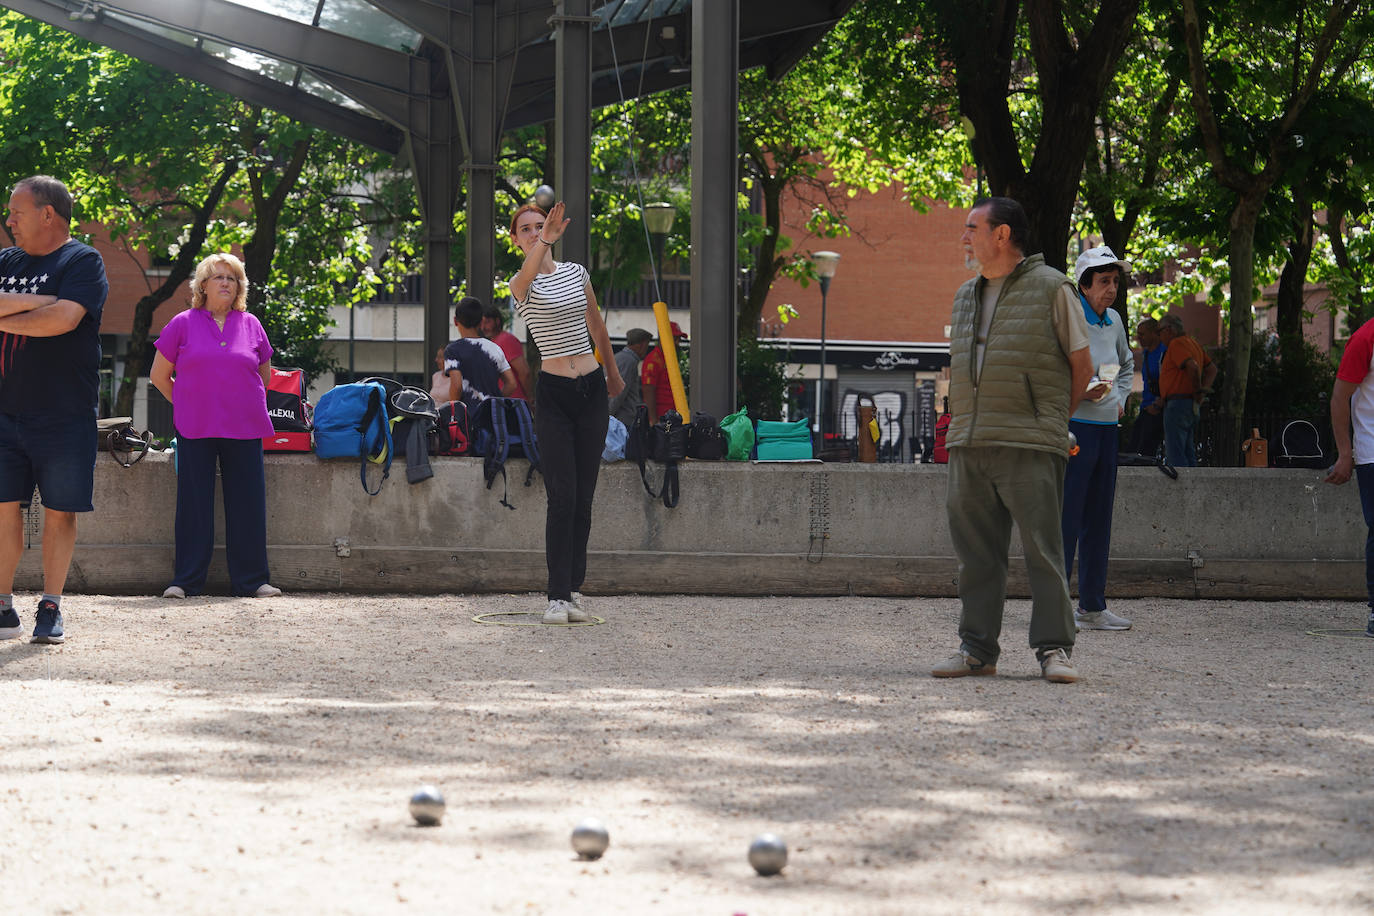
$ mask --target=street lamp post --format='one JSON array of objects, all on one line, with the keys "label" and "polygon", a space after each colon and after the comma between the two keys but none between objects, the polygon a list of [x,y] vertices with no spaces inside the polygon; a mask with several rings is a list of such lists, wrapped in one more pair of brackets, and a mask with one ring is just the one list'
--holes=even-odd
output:
[{"label": "street lamp post", "polygon": [[651,238],[656,282],[655,293],[657,301],[664,301],[662,290],[663,256],[666,239],[671,230],[676,214],[676,209],[672,204],[663,202],[645,204],[643,211],[643,219],[647,230]]},{"label": "street lamp post", "polygon": [[[813,265],[819,282],[822,298],[822,305],[820,331],[820,366],[816,386],[816,401],[813,431],[818,434],[822,434],[822,391],[826,362],[826,303],[830,282],[835,274],[841,255],[831,251],[819,251],[812,254]],[[820,444],[823,448],[824,442],[822,437]]]}]

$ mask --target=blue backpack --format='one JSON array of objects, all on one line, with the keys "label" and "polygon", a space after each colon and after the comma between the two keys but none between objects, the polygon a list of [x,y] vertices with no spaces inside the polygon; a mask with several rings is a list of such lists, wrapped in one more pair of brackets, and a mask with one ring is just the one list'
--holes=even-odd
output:
[{"label": "blue backpack", "polygon": [[[375,496],[388,476],[393,454],[393,445],[383,385],[373,382],[361,382],[336,386],[322,395],[315,411],[315,451],[319,458],[358,458],[360,462],[360,476],[365,492]],[[366,470],[368,461],[383,466],[382,477],[375,490],[368,488]]]},{"label": "blue backpack", "polygon": [[531,415],[526,401],[516,398],[490,397],[481,402],[474,413],[471,425],[473,453],[483,457],[484,478],[489,490],[498,472],[503,480],[503,496],[500,503],[513,511],[515,507],[508,502],[508,485],[504,465],[509,456],[524,457],[531,463],[525,481],[525,487],[531,486],[533,474],[540,469],[540,458]]}]

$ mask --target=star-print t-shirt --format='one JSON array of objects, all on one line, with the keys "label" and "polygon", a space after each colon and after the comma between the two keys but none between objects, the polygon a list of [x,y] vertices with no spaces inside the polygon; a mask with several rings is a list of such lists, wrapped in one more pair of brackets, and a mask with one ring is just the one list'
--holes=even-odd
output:
[{"label": "star-print t-shirt", "polygon": [[16,246],[0,250],[0,293],[50,295],[82,305],[86,313],[74,329],[64,334],[42,337],[0,332],[0,412],[15,415],[38,413],[71,414],[92,412],[97,408],[101,354],[99,328],[108,287],[102,258],[94,248],[70,239],[55,251],[41,256],[32,256]]}]

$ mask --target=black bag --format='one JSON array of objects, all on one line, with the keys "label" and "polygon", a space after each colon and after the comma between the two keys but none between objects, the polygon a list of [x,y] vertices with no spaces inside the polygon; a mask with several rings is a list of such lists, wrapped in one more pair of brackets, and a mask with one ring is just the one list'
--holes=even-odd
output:
[{"label": "black bag", "polygon": [[687,456],[695,459],[712,460],[722,460],[727,453],[729,442],[727,434],[722,430],[717,419],[699,411],[693,415],[692,423],[687,427]]},{"label": "black bag", "polygon": [[484,479],[489,490],[498,472],[503,480],[503,495],[500,503],[510,509],[516,508],[508,502],[508,483],[504,466],[509,457],[525,457],[531,463],[524,483],[526,487],[531,486],[533,474],[540,469],[540,457],[532,418],[527,401],[517,398],[489,397],[481,402],[472,419],[473,452],[484,459]]},{"label": "black bag", "polygon": [[470,454],[471,448],[471,435],[467,406],[461,401],[450,401],[438,406],[438,425],[435,443],[435,454],[461,456]]},{"label": "black bag", "polygon": [[1307,420],[1293,420],[1284,426],[1280,438],[1279,454],[1274,459],[1275,467],[1286,468],[1326,469],[1334,462],[1325,455],[1317,428]]},{"label": "black bag", "polygon": [[153,445],[153,434],[147,431],[140,433],[132,424],[132,418],[125,417],[97,419],[98,446],[101,450],[108,451],[116,462],[127,468],[141,460],[150,451],[158,450]]},{"label": "black bag", "polygon": [[642,470],[643,462],[650,456],[650,430],[652,426],[648,418],[648,408],[642,404],[636,408],[635,418],[627,430],[627,438],[624,450],[624,455],[627,460],[638,462]]},{"label": "black bag", "polygon": [[428,457],[433,449],[432,440],[437,440],[438,410],[430,393],[417,388],[402,386],[388,397],[388,411],[393,427],[393,439],[396,455],[406,457],[406,475],[409,483],[414,484],[434,476]]},{"label": "black bag", "polygon": [[[680,490],[677,463],[687,456],[688,428],[682,424],[681,417],[675,410],[666,411],[657,424],[649,424],[647,407],[642,405],[637,410],[635,420],[629,432],[625,450],[626,458],[635,461],[638,465],[645,490],[653,498],[662,498],[665,507],[674,508],[679,500]],[[657,492],[649,483],[646,464],[649,459],[665,464],[664,479]]]}]

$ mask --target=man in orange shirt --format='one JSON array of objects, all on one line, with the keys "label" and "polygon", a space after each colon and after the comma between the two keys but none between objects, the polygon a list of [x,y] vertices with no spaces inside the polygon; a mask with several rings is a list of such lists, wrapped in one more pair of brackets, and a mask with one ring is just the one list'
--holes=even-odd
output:
[{"label": "man in orange shirt", "polygon": [[1184,333],[1182,321],[1178,315],[1169,315],[1159,321],[1159,337],[1167,348],[1160,362],[1160,392],[1164,403],[1163,420],[1165,441],[1166,461],[1176,467],[1197,467],[1194,435],[1198,410],[1206,395],[1210,394],[1218,369],[1197,341]]},{"label": "man in orange shirt", "polygon": [[[676,409],[662,348],[661,340],[660,345],[651,350],[641,363],[641,390],[643,402],[648,409],[651,422],[656,422],[668,409]],[[685,334],[676,322],[671,322],[670,325],[675,344],[677,339],[686,338]]]}]

